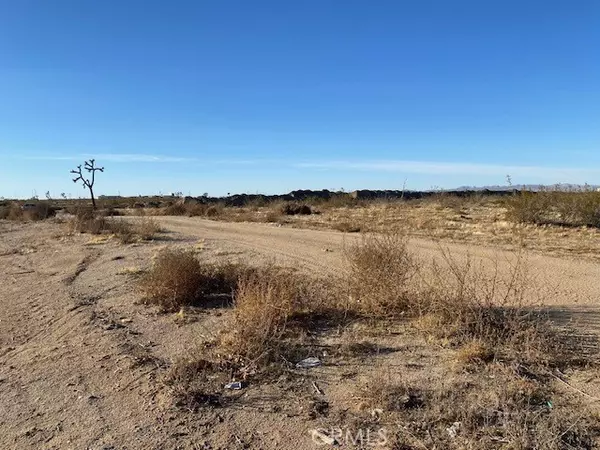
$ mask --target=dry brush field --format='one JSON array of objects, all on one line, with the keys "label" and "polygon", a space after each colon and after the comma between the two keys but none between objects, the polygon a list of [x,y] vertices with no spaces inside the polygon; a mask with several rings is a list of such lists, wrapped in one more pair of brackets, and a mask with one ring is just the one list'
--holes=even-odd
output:
[{"label": "dry brush field", "polygon": [[105,217],[85,212],[41,220],[0,220],[0,403],[0,448],[173,449],[297,448],[480,449],[592,449],[600,444],[600,384],[598,362],[600,267],[597,262],[597,228],[551,223],[523,223],[506,217],[506,206],[487,201],[437,199],[433,201],[310,206],[321,214],[289,214],[286,205],[207,209],[187,217],[136,211],[137,217]]}]

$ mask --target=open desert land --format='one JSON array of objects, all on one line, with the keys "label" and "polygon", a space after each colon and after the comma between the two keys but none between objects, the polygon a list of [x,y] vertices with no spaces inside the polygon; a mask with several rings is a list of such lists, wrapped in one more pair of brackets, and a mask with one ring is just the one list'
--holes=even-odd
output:
[{"label": "open desert land", "polygon": [[[167,449],[318,448],[322,447],[412,449],[575,449],[598,448],[600,432],[600,388],[597,335],[600,330],[600,278],[596,229],[508,224],[481,205],[469,206],[469,211],[428,203],[415,208],[382,204],[358,208],[339,207],[304,216],[279,217],[274,221],[251,220],[267,213],[259,208],[237,209],[213,221],[203,217],[170,216],[101,218],[112,226],[81,226],[81,220],[100,220],[63,215],[41,221],[0,221],[0,412],[0,448],[89,449]],[[331,230],[348,221],[360,222],[361,233]],[[305,358],[313,358],[314,367],[300,367]],[[239,381],[241,389],[226,389],[227,383]],[[244,213],[246,221],[231,221],[231,216]],[[395,217],[380,212],[392,208]]]}]

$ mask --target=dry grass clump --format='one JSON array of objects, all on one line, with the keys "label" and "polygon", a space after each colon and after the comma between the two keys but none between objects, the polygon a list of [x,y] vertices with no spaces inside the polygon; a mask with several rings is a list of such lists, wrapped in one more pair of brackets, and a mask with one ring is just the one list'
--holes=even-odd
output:
[{"label": "dry grass clump", "polygon": [[382,368],[378,368],[363,382],[358,384],[355,393],[355,398],[358,402],[358,408],[362,410],[372,410],[393,411],[422,407],[423,399],[422,393],[418,390],[413,388],[395,372]]},{"label": "dry grass clump", "polygon": [[5,220],[23,220],[23,212],[21,208],[18,204],[14,203],[6,203],[0,206],[0,219]]},{"label": "dry grass clump", "polygon": [[572,226],[579,226],[600,227],[600,192],[587,188],[579,190],[565,191],[561,190],[544,190],[537,192],[524,191],[516,194],[507,200],[508,218],[518,223],[549,224]]},{"label": "dry grass clump", "polygon": [[164,231],[160,224],[154,220],[150,218],[144,218],[132,223],[132,226],[134,230],[134,234],[138,236],[141,240],[151,240],[159,233]]},{"label": "dry grass clump", "polygon": [[368,235],[345,251],[349,269],[343,282],[348,296],[347,308],[369,319],[410,318],[417,330],[455,346],[464,346],[460,358],[466,362],[489,361],[496,358],[543,366],[567,366],[576,363],[578,356],[575,342],[566,342],[566,337],[553,328],[545,313],[529,304],[532,284],[522,259],[518,254],[508,269],[501,271],[497,263],[492,266],[475,266],[467,255],[459,260],[453,259],[447,251],[442,251],[442,259],[427,265],[410,255],[405,238],[397,235]]},{"label": "dry grass clump", "polygon": [[[357,387],[356,396],[360,409],[371,412],[367,421],[375,421],[379,426],[405,424],[395,438],[395,448],[487,449],[491,448],[534,449],[595,448],[600,428],[586,408],[557,389],[556,377],[566,370],[594,363],[594,356],[586,356],[584,349],[565,332],[554,327],[542,312],[530,306],[527,301],[532,283],[528,276],[523,259],[518,255],[508,269],[500,270],[497,264],[476,266],[468,256],[458,259],[442,250],[442,258],[430,265],[415,260],[406,249],[406,241],[398,237],[369,236],[346,252],[350,265],[348,284],[353,295],[351,305],[365,317],[381,319],[407,317],[418,331],[422,332],[449,356],[432,360],[432,376],[405,379],[396,370],[378,371]],[[397,292],[391,296],[379,290],[382,284]]]},{"label": "dry grass clump", "polygon": [[150,272],[140,280],[140,287],[147,302],[158,304],[164,311],[177,311],[181,306],[191,304],[197,300],[201,294],[203,283],[203,277],[200,263],[193,252],[180,250],[163,250],[157,257]]},{"label": "dry grass clump", "polygon": [[97,214],[90,208],[81,208],[76,213],[67,223],[70,233],[85,233],[97,235],[104,234],[111,234],[115,236],[124,244],[135,242],[137,240],[150,240],[154,238],[156,234],[163,230],[158,223],[150,218],[144,218],[131,222],[120,219],[113,219]]},{"label": "dry grass clump", "polygon": [[276,206],[278,212],[283,215],[310,215],[314,213],[310,206],[304,203],[294,202],[285,202]]},{"label": "dry grass clump", "polygon": [[306,299],[302,297],[302,292],[299,288],[298,278],[288,271],[272,267],[268,267],[244,274],[239,278],[234,298],[234,315],[231,329],[223,337],[222,343],[230,353],[252,361],[259,359],[272,360],[273,356],[284,342],[287,326],[292,315],[301,310]]},{"label": "dry grass clump", "polygon": [[352,317],[340,306],[336,286],[323,280],[314,279],[287,269],[274,266],[243,271],[238,279],[234,294],[234,309],[232,319],[226,331],[222,334],[219,344],[220,351],[230,359],[240,361],[247,365],[252,365],[259,371],[275,364],[281,364],[287,361],[297,361],[308,356],[313,356],[310,340],[306,341],[308,333],[327,329],[344,323]]},{"label": "dry grass clump", "polygon": [[362,236],[361,241],[348,247],[345,251],[345,255],[348,265],[348,270],[345,280],[345,285],[348,291],[348,306],[350,310],[355,310],[368,317],[377,318],[396,316],[412,312],[418,306],[411,290],[411,284],[418,271],[418,267],[407,247],[407,241],[403,236],[396,234],[377,235],[371,234]]},{"label": "dry grass clump", "polygon": [[494,349],[487,343],[476,340],[473,340],[463,345],[457,352],[457,358],[458,362],[467,365],[484,363],[488,363],[494,359],[495,353]]},{"label": "dry grass clump", "polygon": [[550,323],[545,313],[529,304],[528,300],[533,284],[528,275],[522,258],[518,255],[506,272],[501,273],[496,262],[493,267],[474,266],[468,255],[461,264],[444,251],[441,263],[434,263],[424,284],[420,285],[421,312],[416,322],[416,326],[427,333],[463,346],[459,359],[488,361],[495,358],[545,366],[550,365],[560,366],[574,362],[576,349],[567,350],[567,345]]},{"label": "dry grass clump", "polygon": [[281,222],[282,218],[280,214],[276,211],[268,211],[265,216],[265,221],[268,223],[277,223]]},{"label": "dry grass clump", "polygon": [[0,219],[20,221],[35,221],[47,219],[56,215],[56,209],[52,207],[46,202],[37,202],[31,206],[23,207],[17,203],[13,202],[14,203],[5,203],[0,206]]},{"label": "dry grass clump", "polygon": [[105,229],[105,225],[107,221],[103,216],[97,216],[94,212],[92,208],[78,208],[72,212],[73,216],[67,223],[69,227],[69,231],[73,233],[74,232],[94,234],[101,234]]},{"label": "dry grass clump", "polygon": [[336,193],[327,198],[312,197],[306,200],[310,204],[318,205],[320,209],[339,208],[353,208],[358,206],[362,206],[367,203],[363,200],[359,200],[346,193]]},{"label": "dry grass clump", "polygon": [[337,222],[333,223],[332,228],[332,229],[346,233],[354,233],[361,232],[363,228],[359,224],[351,222],[345,221],[341,221],[343,222]]},{"label": "dry grass clump", "polygon": [[139,280],[139,287],[148,303],[157,304],[164,311],[177,311],[183,306],[197,304],[204,300],[207,305],[211,299],[209,296],[219,294],[230,295],[235,287],[239,276],[246,268],[234,264],[216,265],[201,264],[193,251],[165,249],[158,254],[150,271]]},{"label": "dry grass clump", "polygon": [[224,206],[220,204],[191,203],[187,204],[181,203],[175,203],[164,208],[158,213],[169,216],[181,216],[196,217],[196,216],[213,218],[221,216],[224,212]]},{"label": "dry grass clump", "polygon": [[401,392],[410,391],[405,380],[395,383],[384,380],[378,386],[372,385],[368,391],[363,385],[358,388],[359,397],[368,404],[381,409],[380,426],[396,423],[404,424],[393,439],[395,448],[493,449],[595,449],[600,429],[589,410],[558,394],[550,385],[541,380],[526,377],[507,367],[495,365],[489,366],[474,374],[451,374],[424,384],[419,380],[412,380],[418,387],[412,389],[412,397]]},{"label": "dry grass clump", "polygon": [[172,216],[181,216],[188,215],[189,206],[192,206],[190,205],[186,205],[182,203],[176,203],[166,207],[161,211],[163,215]]}]

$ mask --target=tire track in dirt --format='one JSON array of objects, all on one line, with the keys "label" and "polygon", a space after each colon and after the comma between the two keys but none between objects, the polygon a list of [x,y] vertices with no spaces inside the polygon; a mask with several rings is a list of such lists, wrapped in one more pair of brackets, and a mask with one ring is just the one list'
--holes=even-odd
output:
[{"label": "tire track in dirt", "polygon": [[[104,295],[107,291],[97,288],[117,288],[121,285],[116,279],[107,280],[95,263],[101,261],[104,250],[85,247],[85,239],[79,239],[67,245],[52,240],[53,227],[49,227],[36,231],[35,239],[44,242],[35,252],[23,255],[16,253],[0,258],[0,285],[4,286],[0,300],[0,407],[3,413],[0,418],[0,448],[72,448],[74,441],[77,448],[114,448],[110,442],[129,443],[128,448],[153,448],[141,442],[152,438],[133,434],[133,427],[138,423],[155,424],[158,414],[156,405],[145,406],[152,387],[147,378],[151,372],[145,367],[134,365],[119,345],[132,340],[126,325],[112,328],[102,326],[93,316],[105,314],[109,320],[113,313],[98,307],[95,301],[85,302],[89,293]],[[28,273],[15,277],[10,270],[16,266],[29,268]],[[23,226],[18,234],[31,236],[33,227]],[[6,243],[21,245],[22,236],[16,236]]]}]

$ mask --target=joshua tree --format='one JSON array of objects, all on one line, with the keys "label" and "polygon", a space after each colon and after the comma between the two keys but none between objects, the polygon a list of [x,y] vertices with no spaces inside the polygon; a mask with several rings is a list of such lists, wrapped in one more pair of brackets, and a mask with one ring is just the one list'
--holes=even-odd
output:
[{"label": "joshua tree", "polygon": [[69,172],[77,175],[77,177],[73,179],[73,182],[81,181],[85,190],[86,186],[89,189],[93,207],[93,209],[96,209],[96,204],[94,195],[93,191],[93,187],[95,180],[95,172],[98,171],[103,172],[105,167],[95,167],[95,162],[94,158],[89,160],[84,162],[84,169],[91,173],[91,180],[83,177],[82,169],[81,165],[77,166],[77,169],[72,170]]}]

